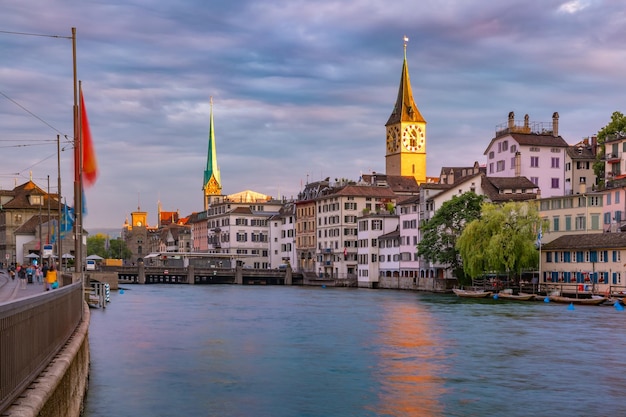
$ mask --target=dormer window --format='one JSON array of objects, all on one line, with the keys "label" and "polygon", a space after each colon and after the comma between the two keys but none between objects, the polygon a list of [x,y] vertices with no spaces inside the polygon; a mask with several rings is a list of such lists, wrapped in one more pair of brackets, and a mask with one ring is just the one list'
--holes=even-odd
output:
[{"label": "dormer window", "polygon": [[31,206],[32,205],[43,205],[43,196],[41,195],[30,195],[29,197]]}]

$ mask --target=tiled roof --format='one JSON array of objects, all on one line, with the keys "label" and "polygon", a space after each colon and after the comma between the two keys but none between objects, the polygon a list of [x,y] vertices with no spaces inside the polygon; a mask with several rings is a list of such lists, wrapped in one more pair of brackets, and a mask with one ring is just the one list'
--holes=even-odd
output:
[{"label": "tiled roof", "polygon": [[564,235],[546,244],[542,245],[542,250],[590,250],[613,249],[626,248],[626,233],[622,232],[615,233],[591,233],[575,235]]},{"label": "tiled roof", "polygon": [[[534,200],[537,199],[536,191],[538,187],[525,177],[488,177],[482,174],[482,189],[486,196],[493,202],[522,201]],[[511,192],[508,190],[526,190],[526,192]],[[507,191],[501,193],[500,190]]]},{"label": "tiled roof", "polygon": [[339,189],[334,193],[328,196],[350,196],[361,197],[384,198],[395,199],[396,195],[392,189],[388,187],[376,186],[366,186],[348,185]]},{"label": "tiled roof", "polygon": [[[560,147],[567,147],[569,146],[565,140],[560,136],[554,136],[551,134],[523,133],[510,133],[505,136],[509,136],[515,140],[519,145],[526,146]],[[499,140],[503,137],[499,136],[492,139],[484,152],[485,156],[491,149],[494,141]]]}]

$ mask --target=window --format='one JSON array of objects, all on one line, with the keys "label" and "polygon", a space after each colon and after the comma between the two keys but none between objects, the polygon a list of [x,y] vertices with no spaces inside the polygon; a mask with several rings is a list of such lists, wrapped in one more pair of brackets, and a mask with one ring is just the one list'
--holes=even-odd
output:
[{"label": "window", "polygon": [[501,161],[497,161],[497,171],[500,172],[505,170],[505,161],[503,160],[499,160]]},{"label": "window", "polygon": [[530,166],[533,167],[539,167],[539,157],[536,156],[532,156],[530,159]]},{"label": "window", "polygon": [[556,189],[560,188],[559,187],[559,178],[552,178],[551,181],[551,188]]},{"label": "window", "polygon": [[552,157],[551,160],[551,167],[554,168],[559,168],[560,163],[560,159],[558,158]]},{"label": "window", "polygon": [[606,203],[607,207],[609,205],[611,205],[611,194],[607,194],[606,197]]},{"label": "window", "polygon": [[615,194],[615,199],[614,197],[615,203],[615,204],[619,204],[620,202],[620,191],[616,191]]},{"label": "window", "polygon": [[539,178],[537,177],[530,177],[530,181],[536,186],[538,186],[539,180]]},{"label": "window", "polygon": [[553,231],[557,232],[558,230],[559,232],[559,217],[554,217],[553,220]]}]

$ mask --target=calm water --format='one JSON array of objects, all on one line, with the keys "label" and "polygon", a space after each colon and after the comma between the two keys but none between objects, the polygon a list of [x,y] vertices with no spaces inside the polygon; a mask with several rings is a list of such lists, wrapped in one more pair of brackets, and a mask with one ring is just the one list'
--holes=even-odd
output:
[{"label": "calm water", "polygon": [[356,416],[618,416],[626,414],[626,313],[609,306],[578,306],[571,312],[565,304],[459,299],[453,296],[379,290],[261,286],[144,286],[130,286],[123,294],[113,293],[107,310],[91,310],[90,338],[92,359],[90,385],[84,417],[117,416],[331,417]]}]

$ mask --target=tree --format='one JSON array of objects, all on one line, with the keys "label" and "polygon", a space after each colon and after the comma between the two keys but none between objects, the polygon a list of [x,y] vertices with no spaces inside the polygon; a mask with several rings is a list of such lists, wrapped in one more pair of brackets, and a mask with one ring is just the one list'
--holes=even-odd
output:
[{"label": "tree", "polygon": [[601,181],[605,178],[605,168],[604,157],[606,153],[606,141],[612,139],[616,134],[625,135],[626,129],[626,116],[617,111],[612,114],[610,122],[597,133],[597,139],[599,147],[599,150],[596,156],[596,161],[593,166],[594,172]]},{"label": "tree", "polygon": [[510,202],[503,205],[498,205],[491,203],[485,203],[482,207],[480,218],[467,225],[457,242],[457,247],[463,260],[464,271],[469,277],[476,278],[487,272],[511,273],[519,277],[523,269],[537,268],[539,260],[539,254],[535,245],[539,226],[542,222],[535,202]]},{"label": "tree", "polygon": [[130,259],[132,252],[127,247],[125,243],[121,238],[111,239],[106,235],[102,234],[95,234],[97,235],[87,237],[87,253],[90,255],[95,254],[104,258],[123,259]]},{"label": "tree", "polygon": [[417,246],[418,256],[430,261],[446,265],[461,282],[465,281],[461,258],[456,247],[457,240],[466,225],[480,216],[481,206],[484,198],[472,192],[467,192],[459,196],[453,196],[451,200],[446,201],[426,223],[422,228],[421,239]]}]

